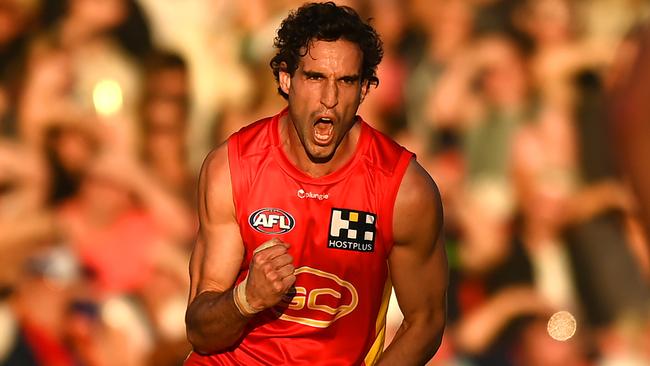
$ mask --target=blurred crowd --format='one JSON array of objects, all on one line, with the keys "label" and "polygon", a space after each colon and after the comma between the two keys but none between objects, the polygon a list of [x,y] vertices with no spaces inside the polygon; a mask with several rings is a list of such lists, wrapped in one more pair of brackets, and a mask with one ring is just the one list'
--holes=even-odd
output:
[{"label": "blurred crowd", "polygon": [[[277,112],[284,106],[269,68],[274,33],[287,12],[303,3],[295,0],[226,1],[222,0],[0,0],[0,365],[180,365],[189,351],[183,321],[189,285],[187,265],[197,227],[195,195],[197,170],[205,153],[243,125]],[[637,203],[619,169],[606,111],[611,82],[625,69],[628,32],[648,15],[649,4],[641,0],[359,0],[339,2],[353,7],[379,31],[384,43],[384,59],[378,70],[380,83],[363,102],[360,113],[364,119],[414,152],[439,185],[445,208],[446,242],[451,270],[448,325],[441,349],[430,365],[612,366],[650,364],[650,259],[646,237],[639,220]],[[574,314],[578,331],[568,341],[556,341],[547,334],[547,319],[559,309]],[[389,335],[399,324],[399,313],[389,316]]]}]

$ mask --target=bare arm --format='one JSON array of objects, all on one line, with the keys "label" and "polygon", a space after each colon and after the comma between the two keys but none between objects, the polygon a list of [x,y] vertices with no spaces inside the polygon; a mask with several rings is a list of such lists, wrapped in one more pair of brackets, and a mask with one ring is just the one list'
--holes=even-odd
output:
[{"label": "bare arm", "polygon": [[527,286],[514,286],[500,291],[479,307],[463,317],[453,331],[454,342],[460,350],[472,354],[479,354],[492,345],[495,339],[512,320],[519,316],[526,315],[536,315],[545,316],[551,314],[551,308],[539,293]]},{"label": "bare arm", "polygon": [[247,319],[240,314],[234,304],[231,287],[234,283],[244,256],[244,249],[235,218],[227,156],[227,146],[223,145],[208,156],[202,168],[199,181],[199,217],[200,223],[199,234],[190,261],[190,293],[189,304],[186,315],[187,335],[196,352],[209,353],[231,346],[242,334]]},{"label": "bare arm", "polygon": [[[233,293],[233,285],[239,272],[244,255],[244,247],[236,219],[229,170],[226,145],[222,145],[208,156],[202,168],[199,183],[199,218],[200,224],[199,235],[190,262],[190,297],[186,316],[187,336],[196,351],[200,353],[211,353],[221,351],[235,345],[243,334],[247,322],[253,314],[243,315],[235,304]],[[287,252],[288,245],[275,238],[259,246],[267,248],[256,252],[252,259],[245,287],[247,302],[258,311],[271,307],[278,303],[295,281],[292,259]]]},{"label": "bare arm", "polygon": [[404,319],[394,339],[380,360],[379,365],[422,365],[436,353],[442,339],[446,318],[446,293],[448,281],[448,270],[446,254],[441,236],[442,224],[442,207],[439,194],[434,182],[417,162],[412,161],[406,172],[396,199],[393,217],[393,231],[395,243],[389,257],[389,264],[391,276],[398,302],[404,315]]},{"label": "bare arm", "polygon": [[564,214],[566,224],[574,224],[587,221],[598,215],[611,209],[620,210],[626,212],[631,212],[634,208],[634,199],[632,195],[623,184],[612,179],[591,184],[581,189],[569,198]]}]

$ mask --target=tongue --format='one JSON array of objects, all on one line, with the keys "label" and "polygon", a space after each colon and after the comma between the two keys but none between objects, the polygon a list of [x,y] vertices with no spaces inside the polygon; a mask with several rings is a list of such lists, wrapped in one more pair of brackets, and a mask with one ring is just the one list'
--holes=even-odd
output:
[{"label": "tongue", "polygon": [[314,134],[317,141],[325,143],[329,141],[332,135],[333,128],[333,124],[329,123],[321,122],[317,122],[315,126]]}]

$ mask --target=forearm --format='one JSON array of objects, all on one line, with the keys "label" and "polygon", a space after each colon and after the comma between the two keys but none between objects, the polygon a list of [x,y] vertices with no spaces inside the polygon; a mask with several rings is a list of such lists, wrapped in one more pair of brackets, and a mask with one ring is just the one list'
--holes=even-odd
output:
[{"label": "forearm", "polygon": [[234,303],[232,290],[221,293],[210,291],[203,292],[195,298],[189,306],[186,315],[187,336],[195,351],[199,353],[205,354],[218,352],[233,346],[241,337],[248,319],[241,314]]},{"label": "forearm", "polygon": [[504,328],[516,317],[528,315],[549,315],[552,309],[545,300],[534,288],[527,286],[514,286],[500,290],[483,305],[463,317],[454,332],[455,343],[461,351],[472,353],[479,353],[488,348]]},{"label": "forearm", "polygon": [[479,353],[487,348],[510,320],[512,316],[506,306],[496,299],[492,300],[480,308],[465,317],[460,322],[453,330],[454,339],[460,350],[472,354]]},{"label": "forearm", "polygon": [[410,322],[404,320],[393,340],[380,359],[378,365],[382,366],[393,365],[423,365],[435,355],[441,343],[445,325],[445,318],[444,314],[438,314],[428,319],[424,319]]}]

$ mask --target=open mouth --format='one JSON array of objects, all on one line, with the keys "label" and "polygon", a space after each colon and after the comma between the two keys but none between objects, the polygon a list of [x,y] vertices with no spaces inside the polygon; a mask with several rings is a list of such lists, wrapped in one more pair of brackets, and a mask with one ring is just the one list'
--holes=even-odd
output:
[{"label": "open mouth", "polygon": [[331,142],[333,138],[334,126],[334,121],[330,118],[324,117],[320,117],[314,124],[314,139],[317,144],[323,146],[327,145]]}]

